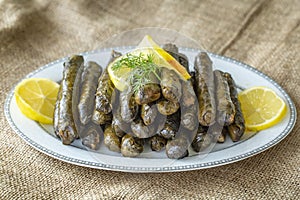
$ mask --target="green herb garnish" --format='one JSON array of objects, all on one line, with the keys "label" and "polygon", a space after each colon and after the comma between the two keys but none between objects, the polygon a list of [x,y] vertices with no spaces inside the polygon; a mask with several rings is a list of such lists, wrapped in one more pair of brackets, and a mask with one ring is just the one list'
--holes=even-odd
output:
[{"label": "green herb garnish", "polygon": [[129,76],[127,81],[129,81],[131,85],[134,92],[138,91],[138,90],[146,84],[154,82],[153,78],[153,74],[158,80],[161,80],[159,74],[160,67],[156,64],[154,62],[154,55],[150,54],[146,56],[142,53],[138,55],[128,54],[119,60],[114,63],[112,67],[112,70],[116,71],[124,67],[133,69],[132,70],[130,76]]}]

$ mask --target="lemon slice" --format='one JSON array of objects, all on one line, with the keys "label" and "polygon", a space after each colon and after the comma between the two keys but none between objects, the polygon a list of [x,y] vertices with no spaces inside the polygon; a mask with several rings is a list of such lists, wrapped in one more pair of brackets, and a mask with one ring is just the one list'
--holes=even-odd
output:
[{"label": "lemon slice", "polygon": [[108,71],[109,76],[114,85],[117,89],[121,91],[125,90],[128,86],[129,84],[126,80],[129,75],[131,71],[131,69],[125,67],[118,70],[113,70],[112,67],[114,62],[110,64],[107,69]]},{"label": "lemon slice", "polygon": [[17,85],[15,89],[15,95],[17,104],[22,113],[29,118],[45,124],[49,124],[53,123],[53,114],[59,88],[59,84],[51,80],[43,78],[30,78],[24,80]]},{"label": "lemon slice", "polygon": [[284,101],[272,90],[268,88],[264,87],[253,87],[243,91],[243,92],[239,93],[238,98],[241,104],[242,113],[243,113],[245,120],[246,129],[252,131],[257,131],[265,129],[270,127],[280,122],[285,115],[287,111],[287,107]]},{"label": "lemon slice", "polygon": [[140,49],[146,48],[151,48],[153,49],[153,53],[158,57],[157,61],[161,61],[161,63],[157,63],[157,64],[161,64],[164,67],[175,70],[180,76],[181,77],[186,80],[192,77],[190,75],[187,71],[178,61],[167,52],[163,49],[156,43],[153,40],[151,36],[147,35],[146,35],[140,43],[137,48]]},{"label": "lemon slice", "polygon": [[[191,77],[187,71],[180,63],[164,50],[163,49],[159,47],[159,45],[155,43],[149,35],[146,35],[143,39],[139,44],[136,49],[129,53],[137,56],[141,54],[146,58],[148,55],[152,55],[152,56],[154,63],[161,67],[165,67],[173,70],[177,72],[180,77],[185,80],[189,79]],[[114,64],[127,55],[123,55],[115,60],[114,62],[110,63],[107,69],[109,74],[110,78],[115,86],[118,90],[122,91],[127,87],[129,83],[125,82],[130,73],[132,69],[128,68],[125,66],[117,70],[113,70],[112,68]]]}]

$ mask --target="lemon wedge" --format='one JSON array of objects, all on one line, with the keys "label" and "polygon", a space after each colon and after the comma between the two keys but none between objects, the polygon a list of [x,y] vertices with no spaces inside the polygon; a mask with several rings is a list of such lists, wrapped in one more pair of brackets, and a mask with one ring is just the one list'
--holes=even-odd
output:
[{"label": "lemon wedge", "polygon": [[280,122],[285,115],[287,111],[287,107],[285,102],[272,90],[268,88],[264,87],[252,87],[241,92],[238,96],[241,106],[242,112],[244,116],[245,120],[246,129],[250,131],[257,131],[261,130],[266,129]]},{"label": "lemon wedge", "polygon": [[43,78],[30,78],[22,81],[16,86],[15,91],[15,95],[17,104],[22,113],[29,118],[38,122],[46,124],[53,124],[53,116],[55,104],[59,88],[59,84],[51,80]]},{"label": "lemon wedge", "polygon": [[[185,68],[174,58],[153,41],[153,39],[148,35],[146,35],[136,48],[131,52],[129,54],[133,55],[137,56],[142,55],[146,59],[148,55],[151,55],[154,63],[161,67],[165,67],[173,70],[184,80],[191,78],[191,77]],[[125,82],[130,73],[132,69],[125,66],[117,70],[112,69],[115,63],[117,62],[128,55],[128,54],[126,54],[116,59],[114,62],[110,63],[107,69],[109,74],[110,78],[115,86],[118,90],[122,91],[127,87],[129,83]]]}]

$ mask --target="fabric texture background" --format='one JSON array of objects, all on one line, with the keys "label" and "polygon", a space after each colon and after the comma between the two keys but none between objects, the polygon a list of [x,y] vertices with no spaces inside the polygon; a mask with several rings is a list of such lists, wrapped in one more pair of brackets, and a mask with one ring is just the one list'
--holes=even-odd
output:
[{"label": "fabric texture background", "polygon": [[34,149],[25,143],[12,129],[5,118],[3,108],[8,92],[27,74],[43,65],[60,58],[73,54],[96,49],[102,41],[114,34],[140,27],[163,27],[173,29],[200,42],[208,51],[234,58],[255,67],[268,75],[281,85],[289,93],[300,113],[300,80],[299,76],[300,68],[300,0],[264,0],[190,1],[169,0],[133,1],[122,0],[118,1],[88,1],[84,0],[74,1],[53,1],[31,0],[26,1],[0,0],[0,111],[0,199],[295,199],[299,198],[300,178],[300,124],[296,123],[295,129],[281,142],[265,152],[239,162],[215,168],[186,172],[151,174],[135,174],[92,169],[72,165],[52,158]]}]

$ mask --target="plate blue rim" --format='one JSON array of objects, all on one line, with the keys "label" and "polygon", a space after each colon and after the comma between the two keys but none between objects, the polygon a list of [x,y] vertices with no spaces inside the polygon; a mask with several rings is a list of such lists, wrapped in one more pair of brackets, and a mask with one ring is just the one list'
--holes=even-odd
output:
[{"label": "plate blue rim", "polygon": [[[73,164],[86,167],[108,170],[130,172],[174,172],[185,171],[209,168],[223,165],[228,164],[242,160],[255,155],[264,151],[270,148],[278,143],[284,139],[292,130],[296,122],[297,114],[295,105],[290,97],[280,85],[267,75],[252,67],[251,66],[228,57],[218,55],[211,53],[209,53],[210,56],[226,61],[247,69],[253,72],[267,80],[272,84],[283,94],[287,101],[290,112],[290,116],[288,124],[284,130],[274,139],[268,143],[256,149],[241,155],[233,157],[212,162],[174,167],[130,167],[113,165],[93,162],[86,161],[78,159],[71,158],[52,151],[40,145],[26,136],[16,125],[13,121],[11,115],[9,111],[10,105],[14,95],[14,91],[15,85],[11,90],[7,96],[4,107],[4,111],[8,122],[15,132],[26,142],[37,150],[57,159]],[[134,48],[130,46],[125,46],[123,47],[105,48],[97,50],[81,53],[81,55],[86,56],[90,54],[99,53],[109,51],[113,49],[117,50],[121,50]],[[28,78],[39,72],[56,64],[64,61],[68,58],[66,56],[65,58],[59,59],[39,68],[36,70],[28,74],[25,78]],[[181,50],[192,51],[199,51],[198,49],[180,48]]]}]

